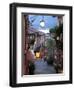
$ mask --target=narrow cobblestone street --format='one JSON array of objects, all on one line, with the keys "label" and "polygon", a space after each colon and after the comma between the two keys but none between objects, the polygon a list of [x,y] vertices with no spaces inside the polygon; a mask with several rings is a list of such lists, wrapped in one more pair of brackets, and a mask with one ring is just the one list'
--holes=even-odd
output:
[{"label": "narrow cobblestone street", "polygon": [[34,62],[35,66],[35,69],[34,74],[55,74],[56,72],[53,66],[47,64],[47,62],[43,60],[38,60]]}]

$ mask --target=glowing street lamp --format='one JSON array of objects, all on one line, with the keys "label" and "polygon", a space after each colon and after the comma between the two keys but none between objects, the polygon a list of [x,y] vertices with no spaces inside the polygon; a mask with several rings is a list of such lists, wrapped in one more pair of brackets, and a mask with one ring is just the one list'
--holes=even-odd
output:
[{"label": "glowing street lamp", "polygon": [[40,22],[40,26],[43,27],[45,26],[44,16],[42,16],[42,20]]},{"label": "glowing street lamp", "polygon": [[36,52],[36,58],[39,58],[40,56],[40,52]]},{"label": "glowing street lamp", "polygon": [[60,39],[58,35],[57,40],[59,40]]},{"label": "glowing street lamp", "polygon": [[41,22],[40,20],[40,26],[43,27],[45,26],[45,23],[43,19]]}]

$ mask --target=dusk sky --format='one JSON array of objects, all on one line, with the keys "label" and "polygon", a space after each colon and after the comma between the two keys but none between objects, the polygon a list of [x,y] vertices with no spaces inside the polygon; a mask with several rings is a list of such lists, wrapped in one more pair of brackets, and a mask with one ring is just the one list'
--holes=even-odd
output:
[{"label": "dusk sky", "polygon": [[[34,20],[34,22],[32,24],[34,28],[36,28],[36,29],[43,29],[40,27],[40,22],[42,19],[43,18],[43,20],[45,21],[45,26],[44,29],[48,29],[48,28],[51,29],[51,28],[54,28],[57,25],[58,19],[57,19],[57,16],[55,17],[44,15],[44,16],[43,15],[29,15],[29,21],[32,22],[32,20]],[[44,17],[44,18],[43,18]]]}]

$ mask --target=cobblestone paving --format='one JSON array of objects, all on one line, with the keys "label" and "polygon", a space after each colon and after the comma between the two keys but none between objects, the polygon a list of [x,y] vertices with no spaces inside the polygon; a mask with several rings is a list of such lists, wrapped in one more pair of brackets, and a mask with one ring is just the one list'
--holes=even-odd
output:
[{"label": "cobblestone paving", "polygon": [[56,72],[53,66],[47,64],[47,62],[43,60],[38,60],[34,62],[35,66],[35,69],[34,74],[55,74]]}]

